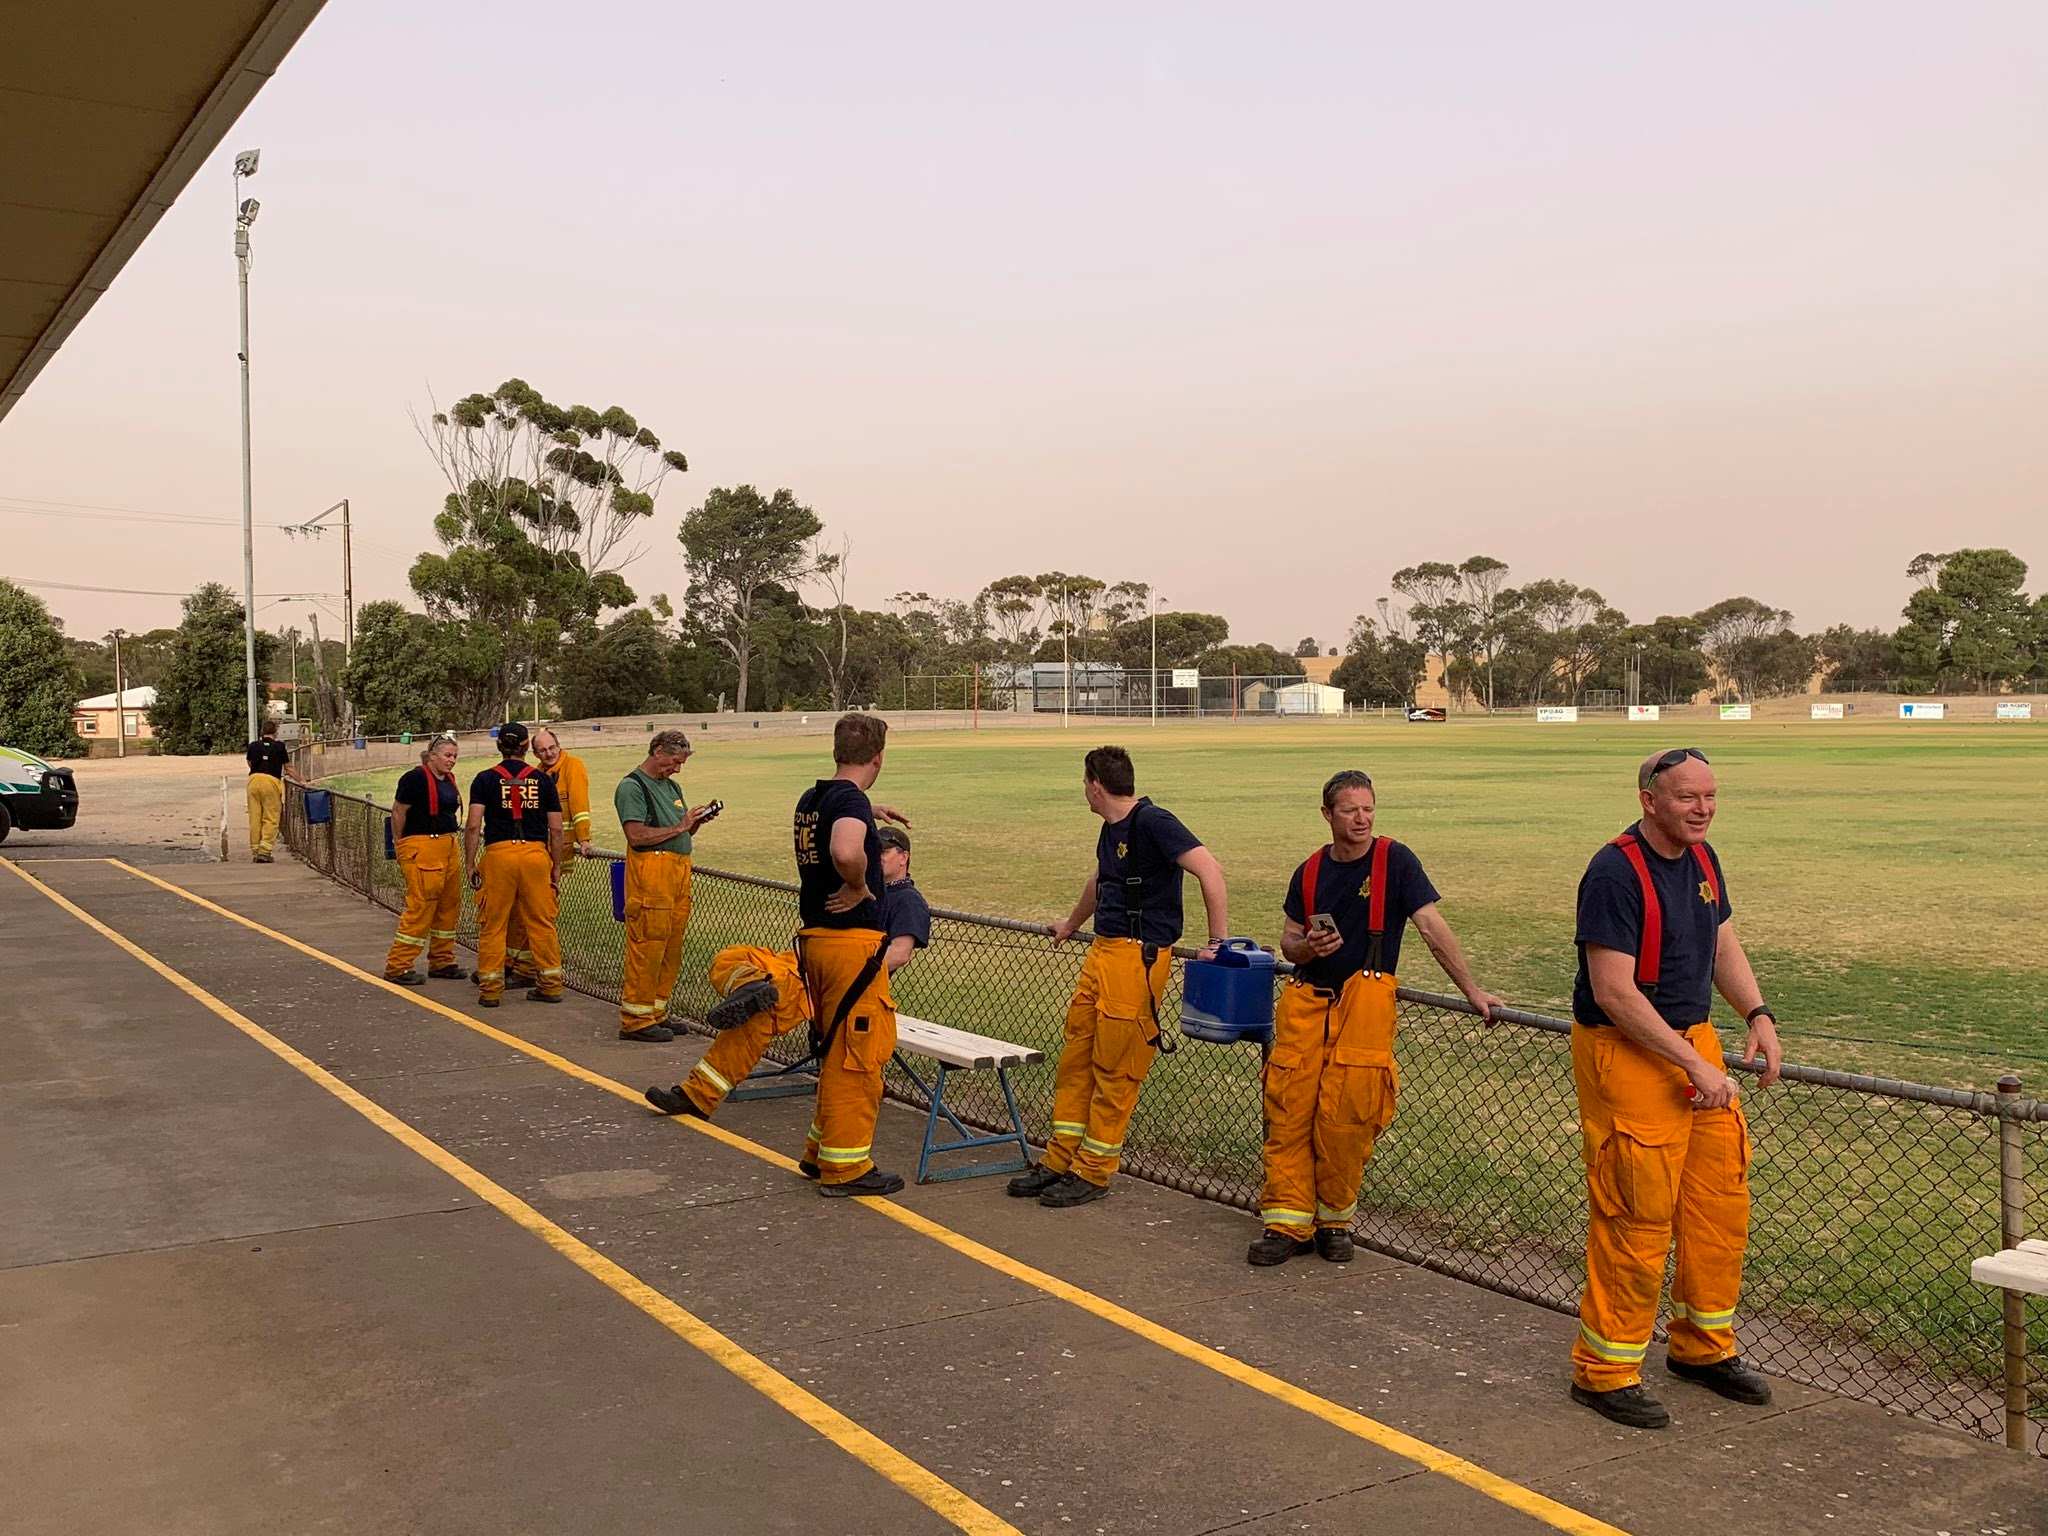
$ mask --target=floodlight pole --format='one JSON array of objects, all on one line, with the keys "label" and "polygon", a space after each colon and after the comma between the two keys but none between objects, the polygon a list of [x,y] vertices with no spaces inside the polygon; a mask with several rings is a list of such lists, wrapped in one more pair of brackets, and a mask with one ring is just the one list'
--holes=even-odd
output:
[{"label": "floodlight pole", "polygon": [[249,741],[257,740],[260,726],[254,611],[250,354],[248,293],[250,252],[249,220],[243,216],[239,189],[246,157],[238,155],[234,175],[236,210],[235,252],[238,266],[240,348],[242,499],[246,708]]},{"label": "floodlight pole", "polygon": [[1151,708],[1151,723],[1155,728],[1158,722],[1157,645],[1157,604],[1156,594],[1148,593],[1151,610],[1151,651],[1149,688]]},{"label": "floodlight pole", "polygon": [[1071,695],[1071,663],[1069,657],[1069,634],[1071,626],[1068,609],[1066,585],[1062,584],[1061,593],[1062,662],[1063,671],[1062,727],[1068,726]]}]

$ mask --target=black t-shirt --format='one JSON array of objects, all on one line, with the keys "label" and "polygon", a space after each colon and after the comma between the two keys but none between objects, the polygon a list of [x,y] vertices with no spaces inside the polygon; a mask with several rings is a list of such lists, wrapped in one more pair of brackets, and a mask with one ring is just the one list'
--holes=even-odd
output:
[{"label": "black t-shirt", "polygon": [[[1371,844],[1363,857],[1340,863],[1326,846],[1318,873],[1316,896],[1317,910],[1333,916],[1344,944],[1335,954],[1297,966],[1297,976],[1318,987],[1339,990],[1351,976],[1367,969],[1370,949],[1370,878],[1374,849]],[[1415,853],[1405,845],[1389,839],[1381,969],[1388,975],[1397,974],[1403,931],[1415,912],[1441,899]],[[1307,929],[1310,915],[1303,906],[1304,862],[1294,873],[1283,903],[1285,915]]]},{"label": "black t-shirt", "polygon": [[[1201,844],[1174,814],[1141,797],[1129,816],[1118,822],[1105,824],[1098,838],[1098,867],[1094,932],[1101,937],[1138,937],[1142,942],[1165,946],[1177,943],[1183,928],[1183,872],[1176,860]],[[1126,882],[1134,877],[1141,881],[1139,900],[1143,915],[1143,934],[1132,934],[1130,916],[1131,902]]]},{"label": "black t-shirt", "polygon": [[[885,926],[876,895],[886,888],[881,866],[881,846],[868,796],[849,780],[819,780],[799,798],[794,817],[794,850],[799,880],[799,904],[802,923],[808,927],[881,930]],[[867,870],[865,882],[871,897],[843,914],[826,911],[825,902],[844,885],[830,854],[831,830],[838,821],[851,818],[863,823]]]},{"label": "black t-shirt", "polygon": [[484,840],[487,845],[505,841],[548,842],[548,813],[561,811],[560,798],[553,778],[531,764],[505,764],[505,774],[494,768],[476,775],[470,790],[471,805],[483,807]]},{"label": "black t-shirt", "polygon": [[881,903],[886,933],[890,939],[907,936],[912,939],[914,949],[929,947],[931,932],[931,916],[929,906],[910,878],[906,877],[902,880],[889,884],[884,891]]},{"label": "black t-shirt", "polygon": [[251,774],[264,774],[281,779],[284,767],[289,760],[289,749],[280,741],[274,738],[263,738],[246,744],[245,757]]},{"label": "black t-shirt", "polygon": [[[1640,824],[1631,826],[1660,900],[1663,926],[1659,982],[1651,1003],[1669,1025],[1682,1030],[1709,1019],[1712,1004],[1714,964],[1720,926],[1733,913],[1718,855],[1705,844],[1716,875],[1710,886],[1690,848],[1674,859],[1664,858],[1641,839]],[[1588,943],[1637,956],[1644,912],[1640,883],[1624,851],[1610,842],[1595,853],[1578,887],[1576,933],[1579,961],[1573,996],[1573,1017],[1590,1026],[1612,1026],[1594,998],[1585,956]]]},{"label": "black t-shirt", "polygon": [[393,802],[407,806],[404,835],[432,835],[457,832],[461,803],[458,787],[453,779],[435,776],[422,766],[410,770],[400,777]]}]

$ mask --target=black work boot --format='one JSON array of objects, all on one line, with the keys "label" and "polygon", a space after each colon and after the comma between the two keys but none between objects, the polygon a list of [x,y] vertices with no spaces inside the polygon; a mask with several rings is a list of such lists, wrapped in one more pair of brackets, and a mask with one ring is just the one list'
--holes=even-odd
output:
[{"label": "black work boot", "polygon": [[872,1168],[853,1180],[832,1184],[821,1183],[819,1191],[822,1196],[837,1198],[861,1196],[884,1196],[896,1193],[904,1188],[904,1181],[901,1176],[885,1173],[878,1168]]},{"label": "black work boot", "polygon": [[392,983],[409,987],[417,987],[424,984],[425,978],[418,970],[409,970],[399,974],[387,974],[383,979]]},{"label": "black work boot", "polygon": [[643,1043],[667,1043],[675,1038],[675,1032],[663,1024],[656,1023],[648,1025],[636,1030],[621,1030],[618,1038],[623,1041]]},{"label": "black work boot", "polygon": [[1763,1406],[1772,1402],[1772,1389],[1764,1376],[1745,1364],[1738,1355],[1712,1364],[1698,1365],[1667,1358],[1667,1369],[1676,1377],[1702,1386],[1729,1400],[1752,1406]]},{"label": "black work boot", "polygon": [[1317,1231],[1314,1242],[1316,1250],[1323,1259],[1332,1263],[1347,1264],[1352,1261],[1354,1254],[1354,1240],[1349,1230],[1338,1228],[1322,1228]]},{"label": "black work boot", "polygon": [[1248,1264],[1259,1267],[1276,1266],[1291,1258],[1311,1252],[1316,1246],[1312,1240],[1296,1239],[1282,1232],[1266,1231],[1249,1245],[1246,1256]]},{"label": "black work boot", "polygon": [[1044,1207],[1058,1209],[1074,1207],[1106,1197],[1109,1191],[1106,1185],[1096,1185],[1070,1172],[1039,1195],[1039,1203]]},{"label": "black work boot", "polygon": [[1569,1391],[1572,1399],[1613,1422],[1627,1427],[1643,1429],[1660,1429],[1669,1426],[1671,1416],[1662,1403],[1639,1385],[1604,1391],[1594,1391],[1574,1383]]},{"label": "black work boot", "polygon": [[671,1087],[655,1086],[645,1090],[644,1097],[651,1105],[667,1115],[680,1115],[708,1120],[710,1116],[695,1104],[678,1084]]},{"label": "black work boot", "polygon": [[772,1009],[778,1001],[778,990],[774,982],[764,978],[743,984],[718,1001],[706,1013],[705,1024],[715,1032],[722,1032],[744,1025],[759,1013]]},{"label": "black work boot", "polygon": [[560,992],[548,993],[536,985],[528,990],[525,995],[531,1001],[552,1004],[560,1004],[564,999],[564,994]]},{"label": "black work boot", "polygon": [[821,1177],[821,1169],[819,1164],[806,1160],[798,1160],[798,1171],[803,1178],[813,1181],[818,1181]]},{"label": "black work boot", "polygon": [[474,979],[472,973],[459,965],[450,964],[432,968],[427,973],[428,979],[465,981]]},{"label": "black work boot", "polygon": [[1061,1180],[1063,1176],[1039,1163],[1009,1180],[1005,1188],[1008,1195],[1020,1198],[1037,1198]]}]

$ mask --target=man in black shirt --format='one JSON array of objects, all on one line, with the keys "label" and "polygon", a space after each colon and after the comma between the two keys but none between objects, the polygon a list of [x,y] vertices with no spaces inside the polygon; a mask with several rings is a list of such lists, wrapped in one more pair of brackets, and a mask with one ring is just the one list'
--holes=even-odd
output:
[{"label": "man in black shirt", "polygon": [[1282,952],[1295,967],[1276,1002],[1274,1039],[1264,1074],[1264,1181],[1259,1210],[1263,1231],[1246,1253],[1252,1265],[1274,1265],[1313,1247],[1329,1262],[1350,1262],[1361,1175],[1377,1138],[1394,1117],[1398,1080],[1394,1057],[1398,963],[1404,926],[1412,921],[1440,965],[1484,1019],[1500,1002],[1474,980],[1455,936],[1437,909],[1438,894],[1412,850],[1375,833],[1376,793],[1369,775],[1350,769],[1331,776],[1322,789],[1322,812],[1333,839],[1295,870],[1284,900]]},{"label": "man in black shirt", "polygon": [[1749,1025],[1743,1059],[1765,1058],[1759,1087],[1775,1082],[1782,1064],[1776,1025],[1733,927],[1726,878],[1706,837],[1718,804],[1716,779],[1703,752],[1687,747],[1648,758],[1637,772],[1642,819],[1596,853],[1578,887],[1578,955],[1571,1047],[1590,1197],[1586,1283],[1573,1355],[1573,1400],[1629,1427],[1662,1428],[1670,1414],[1641,1384],[1642,1363],[1652,1336],[1666,1262],[1676,1238],[1666,1365],[1672,1373],[1742,1404],[1769,1403],[1770,1384],[1739,1357],[1733,1325],[1749,1222],[1749,1131],[1710,1016],[1715,988]]},{"label": "man in black shirt", "polygon": [[390,815],[392,846],[406,886],[407,900],[386,962],[385,979],[414,986],[424,979],[413,965],[425,950],[429,968],[427,975],[437,979],[465,980],[469,973],[455,961],[455,942],[461,911],[462,885],[457,840],[461,801],[453,775],[459,749],[453,736],[437,737],[421,755],[421,765],[405,773],[398,782]]},{"label": "man in black shirt", "polygon": [[[516,909],[523,920],[538,982],[526,995],[536,1001],[559,1003],[563,993],[563,970],[556,924],[561,865],[569,845],[561,838],[562,807],[554,780],[525,760],[529,742],[527,728],[516,720],[499,727],[498,744],[503,760],[473,780],[464,843],[464,861],[470,885],[482,894],[477,978],[481,1006],[499,1007],[504,991],[508,923]],[[477,853],[480,838],[485,847],[480,868]]]},{"label": "man in black shirt", "polygon": [[288,777],[297,782],[298,776],[289,767],[289,751],[278,739],[277,721],[265,719],[259,729],[259,738],[244,747],[249,771],[247,802],[251,856],[253,862],[268,863],[274,861],[273,852],[280,826],[283,797],[283,780]]},{"label": "man in black shirt", "polygon": [[884,929],[889,939],[885,965],[892,976],[910,962],[916,950],[928,947],[932,933],[930,908],[910,877],[910,842],[908,833],[898,826],[891,825],[878,828],[884,884],[881,905]]},{"label": "man in black shirt", "polygon": [[1121,1146],[1145,1076],[1162,1043],[1157,1004],[1170,975],[1172,947],[1181,936],[1183,873],[1195,875],[1205,902],[1210,947],[1227,937],[1227,895],[1221,864],[1172,813],[1136,796],[1134,766],[1124,748],[1103,746],[1086,754],[1083,796],[1104,824],[1098,836],[1095,867],[1070,915],[1053,927],[1054,944],[1063,943],[1093,916],[1095,933],[1069,1006],[1056,1077],[1052,1132],[1042,1162],[1009,1182],[1007,1193],[1058,1209],[1103,1198],[1120,1160]]}]

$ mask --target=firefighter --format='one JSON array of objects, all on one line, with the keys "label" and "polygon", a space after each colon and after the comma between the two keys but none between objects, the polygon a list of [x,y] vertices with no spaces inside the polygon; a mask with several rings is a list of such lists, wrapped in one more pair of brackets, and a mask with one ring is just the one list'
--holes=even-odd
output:
[{"label": "firefighter", "polygon": [[1072,912],[1052,929],[1055,946],[1071,938],[1092,915],[1095,933],[1068,1009],[1055,1083],[1052,1134],[1041,1162],[1007,1183],[1008,1194],[1055,1208],[1076,1206],[1106,1196],[1144,1077],[1162,1044],[1158,1005],[1170,972],[1172,947],[1181,935],[1183,873],[1196,876],[1206,908],[1210,952],[1227,935],[1227,892],[1219,862],[1172,813],[1136,795],[1134,765],[1125,749],[1107,745],[1085,757],[1083,787],[1088,806],[1104,823],[1097,840],[1097,863]]},{"label": "firefighter", "polygon": [[1643,1429],[1667,1426],[1669,1411],[1640,1384],[1667,1259],[1676,1241],[1666,1364],[1671,1374],[1746,1405],[1770,1402],[1770,1383],[1741,1360],[1733,1327],[1750,1209],[1748,1127],[1710,1015],[1714,989],[1747,1022],[1744,1062],[1763,1056],[1759,1087],[1776,1082],[1783,1061],[1774,1018],[1730,920],[1732,908],[1720,860],[1706,839],[1716,811],[1716,779],[1702,751],[1681,747],[1647,759],[1637,772],[1641,819],[1594,855],[1578,888],[1576,934],[1579,962],[1574,992],[1571,1048],[1590,1198],[1586,1283],[1573,1352],[1573,1399],[1616,1423]]},{"label": "firefighter", "polygon": [[[559,1004],[563,993],[563,970],[556,925],[558,894],[565,849],[560,799],[553,779],[525,760],[529,744],[527,728],[516,720],[499,727],[500,763],[476,776],[472,784],[464,842],[464,862],[471,887],[481,893],[479,957],[476,975],[482,1007],[499,1007],[506,987],[507,929],[515,913],[523,919],[534,966],[534,984],[526,994],[530,1000]],[[481,865],[478,859],[479,840],[484,844]]]},{"label": "firefighter", "polygon": [[[563,811],[563,835],[573,847],[561,858],[565,867],[572,854],[587,857],[594,851],[591,839],[592,822],[588,768],[580,758],[563,750],[556,731],[543,727],[531,732],[532,753],[541,770],[554,780]],[[532,958],[522,918],[515,911],[507,930],[507,983],[531,986],[534,982]]]},{"label": "firefighter", "polygon": [[626,843],[626,948],[621,990],[620,1039],[660,1044],[675,1038],[667,1020],[691,908],[693,836],[711,812],[711,806],[687,807],[676,776],[693,753],[686,734],[679,730],[662,730],[652,738],[646,759],[619,783],[613,803]]},{"label": "firefighter", "polygon": [[278,739],[278,722],[266,719],[260,724],[258,737],[244,748],[249,771],[246,796],[252,862],[267,863],[274,862],[274,848],[279,831],[283,801],[283,781],[288,778],[299,783],[299,776],[290,768],[289,751]]},{"label": "firefighter", "polygon": [[[421,985],[426,978],[468,980],[471,973],[455,961],[455,943],[462,905],[461,864],[457,836],[461,813],[460,793],[453,774],[459,751],[454,736],[438,736],[421,755],[421,765],[400,777],[390,812],[390,831],[396,859],[405,881],[407,899],[386,963],[385,978],[405,985]],[[424,950],[429,968],[424,978],[414,966]]]},{"label": "firefighter", "polygon": [[1406,846],[1375,834],[1376,793],[1369,775],[1349,769],[1332,776],[1322,788],[1322,813],[1333,839],[1295,870],[1284,900],[1282,953],[1295,967],[1276,1003],[1274,1038],[1263,1075],[1264,1177],[1259,1213],[1264,1232],[1250,1244],[1246,1259],[1254,1266],[1277,1265],[1312,1248],[1330,1262],[1349,1263],[1361,1176],[1377,1137],[1394,1117],[1399,1078],[1394,1059],[1397,973],[1403,927],[1411,921],[1442,968],[1483,1019],[1502,1003],[1475,982],[1458,941],[1437,908],[1439,897],[1416,855]]},{"label": "firefighter", "polygon": [[[721,951],[713,960],[708,979],[721,998],[707,1013],[706,1022],[719,1035],[682,1084],[645,1090],[648,1101],[663,1112],[709,1119],[736,1084],[744,1080],[763,1056],[772,1039],[812,1020],[808,994],[795,953],[738,946]],[[910,844],[907,832],[896,824],[878,827],[884,883],[882,914],[887,941],[884,966],[892,979],[930,940],[931,910],[909,875]],[[820,1167],[808,1154],[798,1165],[805,1178],[819,1178]],[[815,1119],[808,1136],[819,1141],[821,1131]]]}]

